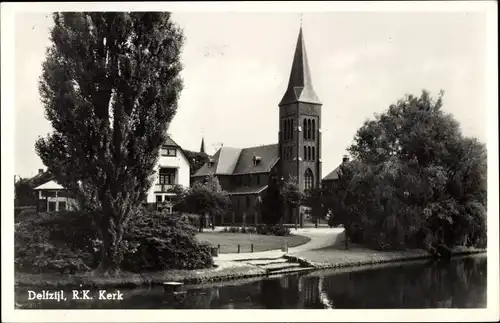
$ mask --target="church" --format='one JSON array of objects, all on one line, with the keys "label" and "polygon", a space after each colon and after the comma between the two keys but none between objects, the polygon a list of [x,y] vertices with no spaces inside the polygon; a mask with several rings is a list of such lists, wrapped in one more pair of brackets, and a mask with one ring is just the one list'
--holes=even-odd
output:
[{"label": "church", "polygon": [[[218,178],[222,188],[229,192],[231,200],[231,208],[228,214],[220,219],[215,219],[216,225],[227,224],[256,224],[261,222],[255,209],[256,200],[262,197],[266,190],[271,176],[277,176],[282,180],[286,180],[291,176],[296,178],[301,191],[319,187],[321,183],[322,166],[321,155],[322,151],[321,142],[321,114],[322,104],[314,90],[312,82],[312,77],[308,63],[302,27],[300,27],[292,64],[288,85],[281,100],[278,105],[279,129],[278,134],[278,143],[267,145],[244,148],[238,148],[222,146],[192,177],[192,182],[201,181],[208,175],[212,174]],[[289,215],[284,219],[284,223],[293,223]]]}]

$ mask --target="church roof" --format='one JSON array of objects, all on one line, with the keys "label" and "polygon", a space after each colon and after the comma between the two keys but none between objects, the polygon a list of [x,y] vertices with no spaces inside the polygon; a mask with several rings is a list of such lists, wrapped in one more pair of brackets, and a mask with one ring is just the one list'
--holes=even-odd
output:
[{"label": "church roof", "polygon": [[322,181],[338,180],[337,179],[339,178],[340,166],[339,164],[332,172],[331,172],[322,179]]},{"label": "church roof", "polygon": [[[246,148],[222,147],[212,156],[212,164],[208,163],[202,166],[193,176],[195,177],[202,176],[206,176],[210,174],[219,175],[234,175],[269,172],[279,159],[279,151],[278,144],[273,144],[271,145],[259,146]],[[260,158],[258,163],[254,163],[254,156]]]},{"label": "church roof", "polygon": [[313,88],[311,77],[311,74],[307,58],[305,43],[301,26],[299,33],[289,79],[289,81],[287,89],[279,105],[289,104],[290,103],[301,102],[317,104],[321,104]]},{"label": "church roof", "polygon": [[266,188],[267,190],[268,185],[260,185],[258,186],[246,186],[238,187],[228,191],[229,196],[230,195],[242,195],[255,194],[259,194],[265,190]]},{"label": "church roof", "polygon": [[331,172],[322,179],[322,181],[328,181],[335,180],[339,179],[339,177],[342,165],[348,165],[354,162],[355,161],[344,161]]}]

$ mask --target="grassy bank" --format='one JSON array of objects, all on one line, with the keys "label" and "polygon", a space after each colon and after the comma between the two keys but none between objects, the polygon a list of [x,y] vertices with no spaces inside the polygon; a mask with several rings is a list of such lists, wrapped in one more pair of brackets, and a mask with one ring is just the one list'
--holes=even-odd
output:
[{"label": "grassy bank", "polygon": [[[90,273],[82,273],[74,275],[46,274],[31,274],[16,272],[15,277],[16,286],[23,287],[56,288],[83,287],[99,287],[103,286],[129,288],[148,285],[159,285],[170,281],[183,282],[187,284],[194,284],[253,278],[267,276],[266,270],[259,267],[242,262],[226,261],[217,261],[217,267],[199,270],[170,270],[159,272],[137,274],[124,272],[118,277],[106,277],[94,275]],[[369,265],[391,263],[432,258],[429,254],[422,250],[391,251],[381,252],[357,246],[351,246],[349,250],[344,250],[339,247],[334,247],[322,249],[300,252],[285,256],[292,261],[301,263],[305,266],[309,266],[317,270],[322,269],[347,268]],[[453,256],[467,255],[485,253],[485,249],[465,248],[457,248],[452,251]]]},{"label": "grassy bank", "polygon": [[16,272],[15,277],[15,284],[20,287],[24,286],[35,287],[60,288],[65,287],[79,287],[80,285],[84,287],[108,286],[119,287],[135,287],[147,285],[160,285],[164,283],[173,281],[182,282],[189,284],[205,282],[255,277],[265,275],[265,270],[243,263],[219,261],[216,267],[207,269],[195,270],[169,270],[165,271],[139,274],[124,272],[118,277],[108,277],[96,275],[90,272],[86,273],[80,273],[73,275],[47,274],[32,274]]},{"label": "grassy bank", "polygon": [[[341,246],[337,246],[321,249],[299,252],[286,256],[292,260],[318,269],[339,268],[378,264],[405,261],[424,259],[429,259],[433,257],[427,252],[423,250],[382,251],[378,251],[357,245],[351,245],[347,251]],[[485,249],[458,247],[451,251],[452,256],[456,256],[483,253],[487,253]]]},{"label": "grassy bank", "polygon": [[220,254],[234,253],[238,253],[238,244],[240,247],[240,253],[247,253],[252,251],[252,244],[253,246],[253,252],[259,252],[280,249],[286,241],[289,247],[295,247],[309,242],[311,239],[308,237],[293,234],[286,236],[279,236],[255,234],[243,233],[211,232],[197,233],[197,238],[201,241],[209,242],[212,246],[220,246]]}]

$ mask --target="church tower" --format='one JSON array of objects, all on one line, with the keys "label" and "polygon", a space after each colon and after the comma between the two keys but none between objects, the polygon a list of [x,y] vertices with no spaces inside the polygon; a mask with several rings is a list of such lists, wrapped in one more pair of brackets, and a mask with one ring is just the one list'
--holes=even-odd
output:
[{"label": "church tower", "polygon": [[307,189],[319,187],[321,179],[321,109],[322,105],[313,89],[303,33],[301,25],[298,37],[293,60],[287,89],[279,105],[279,134],[280,166],[282,177],[286,180],[291,176],[297,177],[299,188],[303,191]]}]

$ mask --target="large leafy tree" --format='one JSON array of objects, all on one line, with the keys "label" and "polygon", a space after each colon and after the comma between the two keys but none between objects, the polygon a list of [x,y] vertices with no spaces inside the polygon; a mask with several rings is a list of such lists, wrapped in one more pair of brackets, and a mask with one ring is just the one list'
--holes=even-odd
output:
[{"label": "large leafy tree", "polygon": [[353,144],[349,150],[358,165],[352,177],[336,195],[345,201],[344,206],[351,214],[351,227],[357,226],[360,240],[378,248],[424,247],[430,249],[440,246],[452,247],[458,245],[484,245],[486,236],[486,150],[484,145],[473,138],[467,138],[461,133],[459,125],[450,114],[446,114],[442,109],[442,91],[435,100],[424,90],[420,97],[409,95],[390,106],[386,112],[367,122],[358,130]]},{"label": "large leafy tree", "polygon": [[274,225],[278,223],[283,216],[283,210],[284,202],[282,194],[281,196],[280,183],[278,177],[274,174],[272,174],[269,180],[268,187],[265,192],[259,205],[260,211],[262,218],[263,222],[268,225]]},{"label": "large leafy tree", "polygon": [[160,147],[166,138],[168,125],[176,113],[178,99],[182,88],[180,55],[183,42],[182,31],[172,22],[170,13],[154,12],[66,12],[53,14],[54,26],[50,32],[52,45],[48,48],[43,66],[39,89],[47,118],[52,124],[53,132],[45,138],[39,139],[36,144],[37,153],[56,179],[73,193],[86,201],[86,207],[95,210],[97,226],[103,242],[102,256],[98,271],[112,274],[118,272],[122,256],[121,248],[123,232],[130,218],[136,213],[150,186]]},{"label": "large leafy tree", "polygon": [[326,190],[321,187],[313,188],[305,191],[302,204],[310,208],[310,213],[311,217],[314,222],[316,227],[318,227],[318,221],[324,217],[326,209],[325,208],[325,204]]},{"label": "large leafy tree", "polygon": [[[296,177],[290,176],[283,184],[281,188],[281,194],[283,198],[287,211],[291,213],[295,210],[297,210],[304,198],[304,194],[300,190],[297,179]],[[295,226],[297,223],[297,218],[295,218]]]},{"label": "large leafy tree", "polygon": [[230,199],[228,193],[224,190],[222,188],[217,178],[213,175],[209,175],[204,182],[196,182],[186,193],[183,204],[188,212],[191,212],[199,215],[200,219],[199,224],[199,232],[203,232],[203,218],[208,214],[212,219],[213,224],[213,217],[223,214],[228,210],[230,203]]}]

